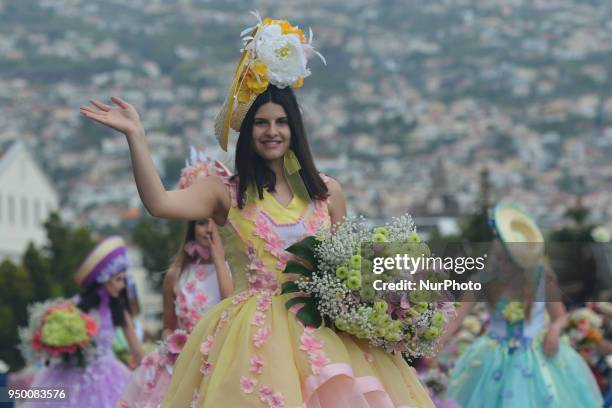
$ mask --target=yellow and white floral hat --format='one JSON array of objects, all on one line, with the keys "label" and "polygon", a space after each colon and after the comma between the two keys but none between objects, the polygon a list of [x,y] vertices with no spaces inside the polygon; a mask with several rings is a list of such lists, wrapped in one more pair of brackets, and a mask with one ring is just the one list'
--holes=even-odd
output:
[{"label": "yellow and white floral hat", "polygon": [[307,61],[313,54],[319,56],[325,64],[323,56],[312,48],[313,31],[309,29],[309,36],[308,41],[302,30],[285,20],[262,19],[257,12],[251,12],[258,20],[258,24],[245,30],[240,34],[243,41],[242,54],[234,75],[229,94],[222,108],[215,121],[215,134],[222,149],[227,151],[229,132],[230,128],[238,132],[247,113],[257,96],[265,91],[270,84],[282,89],[289,86],[299,89],[303,84],[305,78],[310,75],[310,71],[307,67]]}]

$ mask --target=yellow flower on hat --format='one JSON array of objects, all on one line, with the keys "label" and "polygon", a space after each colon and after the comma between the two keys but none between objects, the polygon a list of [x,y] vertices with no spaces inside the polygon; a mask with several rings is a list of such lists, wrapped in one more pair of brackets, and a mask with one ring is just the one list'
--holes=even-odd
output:
[{"label": "yellow flower on hat", "polygon": [[269,81],[267,77],[267,66],[258,60],[255,60],[243,74],[242,81],[240,88],[238,91],[237,98],[239,103],[247,103],[255,96],[265,91],[269,85]]},{"label": "yellow flower on hat", "polygon": [[304,82],[304,78],[302,77],[300,77],[297,81],[292,84],[292,87],[295,89],[301,88],[303,86]]},{"label": "yellow flower on hat", "polygon": [[249,69],[246,74],[245,82],[247,87],[252,91],[257,94],[264,92],[268,88],[269,82],[267,76],[267,68],[264,64],[257,60],[256,60]]}]

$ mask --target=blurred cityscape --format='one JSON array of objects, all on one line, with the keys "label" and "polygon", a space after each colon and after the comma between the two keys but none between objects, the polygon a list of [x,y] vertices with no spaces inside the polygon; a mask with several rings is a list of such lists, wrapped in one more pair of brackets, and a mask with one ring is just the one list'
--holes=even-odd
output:
[{"label": "blurred cityscape", "polygon": [[[487,171],[488,199],[514,201],[525,206],[545,229],[563,224],[565,211],[577,203],[589,209],[590,222],[612,226],[612,3],[602,0],[440,0],[420,1],[388,0],[249,2],[236,1],[142,0],[93,2],[82,0],[0,0],[0,146],[6,150],[14,140],[24,141],[58,191],[63,216],[102,231],[122,232],[143,213],[131,173],[131,166],[124,136],[81,118],[77,109],[93,97],[107,102],[111,95],[121,96],[138,107],[155,161],[167,188],[174,188],[190,146],[214,148],[213,121],[224,99],[240,50],[239,32],[257,22],[248,12],[256,8],[262,15],[285,18],[305,29],[313,27],[315,47],[327,58],[327,66],[313,58],[312,75],[297,94],[304,111],[307,128],[319,169],[338,179],[345,190],[351,212],[382,219],[409,211],[418,217],[456,217],[473,212],[482,196],[482,171]],[[233,165],[230,154],[220,158]]]}]

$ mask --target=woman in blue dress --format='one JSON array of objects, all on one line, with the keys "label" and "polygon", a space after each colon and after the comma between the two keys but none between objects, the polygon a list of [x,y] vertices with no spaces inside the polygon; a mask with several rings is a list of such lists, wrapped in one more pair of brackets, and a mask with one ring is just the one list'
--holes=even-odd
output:
[{"label": "woman in blue dress", "polygon": [[[514,207],[499,205],[494,209],[494,228],[499,238],[494,244],[495,271],[499,284],[491,284],[487,282],[483,285],[492,312],[487,332],[473,343],[458,360],[450,376],[448,395],[465,408],[496,407],[500,408],[581,407],[603,407],[603,401],[592,373],[582,358],[560,335],[567,322],[567,315],[563,304],[558,301],[545,301],[548,293],[550,300],[557,300],[549,295],[556,286],[553,272],[544,264],[542,256],[535,256],[533,251],[543,247],[543,238],[535,223],[523,212]],[[443,344],[451,338],[475,304],[473,296],[467,295],[459,308],[457,317],[450,325],[441,340]],[[530,271],[523,277],[517,278],[516,270]]]}]

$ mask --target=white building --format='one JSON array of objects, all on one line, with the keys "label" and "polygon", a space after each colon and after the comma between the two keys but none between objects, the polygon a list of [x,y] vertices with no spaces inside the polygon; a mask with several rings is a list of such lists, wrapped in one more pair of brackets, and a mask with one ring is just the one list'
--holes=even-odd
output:
[{"label": "white building", "polygon": [[29,242],[33,242],[38,246],[43,245],[46,240],[43,224],[48,217],[50,212],[58,210],[59,204],[59,197],[50,181],[22,141],[16,141],[5,151],[0,153],[0,261],[8,257],[15,261],[19,261]]}]

